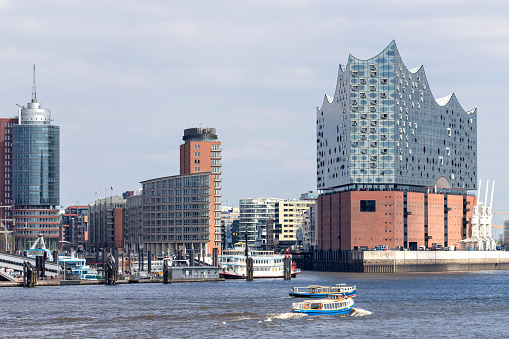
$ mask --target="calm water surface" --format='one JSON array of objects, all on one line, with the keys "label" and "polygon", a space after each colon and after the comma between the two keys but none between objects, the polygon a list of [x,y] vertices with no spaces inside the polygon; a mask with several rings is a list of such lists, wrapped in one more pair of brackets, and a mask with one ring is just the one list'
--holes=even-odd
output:
[{"label": "calm water surface", "polygon": [[[233,281],[202,283],[146,284],[131,284],[111,286],[75,286],[23,288],[0,288],[0,338],[180,338],[201,337],[256,338],[279,337],[336,337],[345,336],[357,338],[378,336],[405,337],[475,337],[480,338],[507,337],[509,333],[509,271],[493,271],[469,273],[393,274],[380,275],[314,272],[306,271],[290,281],[278,280]],[[309,316],[290,313],[293,299],[287,295],[293,286],[306,286],[310,284],[331,285],[340,282],[358,285],[355,310],[349,316]]]}]

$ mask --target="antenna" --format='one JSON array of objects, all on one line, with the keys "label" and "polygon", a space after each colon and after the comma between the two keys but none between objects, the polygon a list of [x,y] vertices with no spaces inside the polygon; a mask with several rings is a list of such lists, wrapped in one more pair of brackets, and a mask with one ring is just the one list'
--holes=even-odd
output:
[{"label": "antenna", "polygon": [[34,63],[33,74],[33,79],[32,96],[32,102],[37,102],[36,95],[36,87],[35,70],[35,65]]}]

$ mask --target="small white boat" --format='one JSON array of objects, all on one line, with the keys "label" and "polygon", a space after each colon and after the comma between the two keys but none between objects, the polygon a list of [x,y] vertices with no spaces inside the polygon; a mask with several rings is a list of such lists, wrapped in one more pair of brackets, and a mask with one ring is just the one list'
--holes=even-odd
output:
[{"label": "small white boat", "polygon": [[343,294],[349,297],[356,297],[356,286],[348,286],[343,283],[332,286],[310,285],[306,287],[294,287],[292,291],[289,295],[291,296],[298,297],[323,298],[325,298],[332,294]]},{"label": "small white boat", "polygon": [[302,313],[310,315],[326,315],[345,314],[349,314],[355,305],[353,298],[344,296],[343,294],[333,294],[328,296],[328,299],[320,300],[307,300],[297,303],[293,303],[292,308],[292,312],[298,313]]}]

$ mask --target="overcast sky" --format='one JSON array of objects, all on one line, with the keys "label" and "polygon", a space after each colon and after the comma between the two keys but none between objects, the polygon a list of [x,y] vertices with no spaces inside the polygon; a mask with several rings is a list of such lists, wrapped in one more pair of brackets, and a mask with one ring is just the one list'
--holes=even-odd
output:
[{"label": "overcast sky", "polygon": [[494,210],[509,210],[507,170],[509,163],[507,151],[509,87],[509,7],[505,1],[390,1],[233,0],[229,1],[75,1],[22,1],[0,0],[0,109],[4,117],[17,115],[17,104],[25,105],[31,98],[33,63],[37,65],[37,98],[45,108],[51,109],[54,123],[61,126],[61,205],[88,204],[114,187],[113,194],[140,188],[140,180],[179,174],[179,149],[184,129],[198,124],[216,128],[223,147],[223,204],[238,206],[238,198],[260,197],[296,198],[308,190],[316,190],[315,113],[325,94],[334,94],[338,65],[346,63],[350,54],[363,59],[375,56],[394,39],[407,68],[424,65],[432,92],[436,98],[455,92],[464,109],[478,108],[478,173],[480,179],[496,180]]}]

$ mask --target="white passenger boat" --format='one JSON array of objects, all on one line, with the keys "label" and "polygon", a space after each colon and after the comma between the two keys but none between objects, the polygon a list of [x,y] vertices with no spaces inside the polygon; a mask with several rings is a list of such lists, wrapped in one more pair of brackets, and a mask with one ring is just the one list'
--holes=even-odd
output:
[{"label": "white passenger boat", "polygon": [[[284,277],[284,264],[285,256],[292,256],[289,254],[276,254],[272,251],[251,250],[249,256],[253,258],[253,278],[280,278]],[[220,276],[226,279],[246,279],[246,261],[245,248],[238,246],[232,250],[224,250],[222,254],[219,257],[219,265],[221,269]],[[300,271],[293,262],[291,274],[294,278]]]},{"label": "white passenger boat", "polygon": [[88,265],[86,263],[86,259],[82,258],[76,257],[74,253],[71,253],[71,256],[58,256],[59,265],[66,271],[71,270],[72,274],[79,277],[82,280],[97,280],[97,271],[93,269]]},{"label": "white passenger boat", "polygon": [[322,298],[326,298],[332,294],[343,294],[349,297],[356,297],[356,286],[348,286],[343,283],[341,284],[337,284],[334,286],[330,286],[310,285],[306,287],[294,287],[292,292],[288,295],[298,297]]},{"label": "white passenger boat", "polygon": [[310,315],[324,315],[345,314],[349,314],[355,305],[353,298],[344,296],[343,294],[334,294],[328,296],[328,299],[308,300],[292,304],[292,312],[298,313],[302,313]]}]

